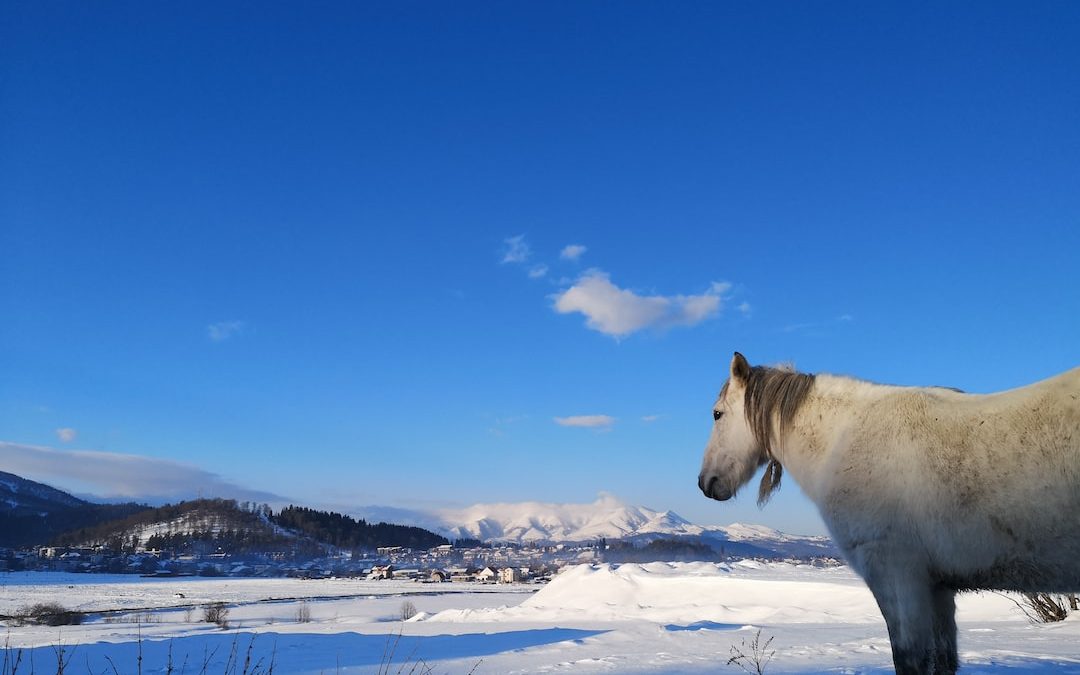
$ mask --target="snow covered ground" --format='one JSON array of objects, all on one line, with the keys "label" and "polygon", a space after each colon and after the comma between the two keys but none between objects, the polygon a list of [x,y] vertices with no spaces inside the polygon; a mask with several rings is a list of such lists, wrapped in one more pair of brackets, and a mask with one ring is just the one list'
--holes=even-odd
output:
[{"label": "snow covered ground", "polygon": [[[276,673],[375,673],[389,648],[395,665],[422,661],[439,673],[676,673],[741,672],[726,663],[733,648],[749,642],[759,629],[776,653],[766,672],[886,672],[891,670],[886,630],[868,591],[847,568],[817,568],[786,563],[581,565],[567,570],[537,593],[535,587],[336,580],[147,579],[32,573],[0,575],[0,614],[46,598],[83,611],[115,613],[96,616],[83,625],[57,628],[11,626],[5,629],[9,657],[23,648],[24,670],[32,654],[37,672],[55,672],[57,644],[64,644],[70,672],[113,672],[108,656],[121,672],[134,672],[141,634],[142,672],[165,672],[170,648],[175,671],[200,672],[203,661],[211,662],[207,672],[224,672],[232,649],[243,658],[250,644],[254,659],[273,660]],[[1080,673],[1080,619],[1049,625],[1030,625],[1011,600],[998,594],[963,595],[959,603],[961,657],[968,673]],[[200,621],[202,603],[220,600],[231,604],[227,632]],[[411,602],[421,614],[404,624],[397,619],[404,601]],[[311,622],[297,621],[301,606],[311,611]],[[145,623],[115,623],[118,618]]]}]

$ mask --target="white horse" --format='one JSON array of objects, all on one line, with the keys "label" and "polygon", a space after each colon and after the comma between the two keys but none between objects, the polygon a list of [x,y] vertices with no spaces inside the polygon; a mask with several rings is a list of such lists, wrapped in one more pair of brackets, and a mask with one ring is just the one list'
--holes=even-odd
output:
[{"label": "white horse", "polygon": [[1080,590],[1080,367],[1029,386],[994,394],[974,395],[944,388],[886,386],[845,377],[804,374],[778,368],[752,367],[736,352],[729,377],[713,409],[714,424],[698,482],[705,496],[722,501],[731,498],[761,465],[768,465],[758,494],[762,504],[778,486],[783,469],[788,471],[818,508],[837,545],[870,588],[886,620],[896,673],[954,673],[958,667],[954,598],[957,591],[992,589],[1026,592],[1072,592]]}]

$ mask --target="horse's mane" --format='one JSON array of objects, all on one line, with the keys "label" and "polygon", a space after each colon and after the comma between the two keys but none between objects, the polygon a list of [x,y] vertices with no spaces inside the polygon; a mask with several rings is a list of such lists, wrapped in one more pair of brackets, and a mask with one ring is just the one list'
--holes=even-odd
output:
[{"label": "horse's mane", "polygon": [[816,376],[797,372],[788,367],[754,366],[745,378],[745,392],[744,407],[747,421],[756,440],[764,447],[769,463],[759,487],[758,504],[763,505],[780,486],[782,475],[782,467],[773,452],[774,442],[778,442],[813,387]]}]

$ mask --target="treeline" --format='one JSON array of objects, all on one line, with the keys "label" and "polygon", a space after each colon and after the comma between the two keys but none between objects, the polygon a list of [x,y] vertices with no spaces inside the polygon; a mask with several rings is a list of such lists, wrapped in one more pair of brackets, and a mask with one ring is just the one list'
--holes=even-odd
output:
[{"label": "treeline", "polygon": [[454,541],[454,546],[458,548],[491,548],[491,544],[483,542],[480,540],[475,538],[463,537],[464,538],[459,538]]},{"label": "treeline", "polygon": [[617,563],[627,562],[638,563],[663,561],[668,562],[718,561],[722,558],[713,548],[705,544],[689,541],[682,541],[674,539],[656,539],[643,546],[639,546],[626,542],[603,543],[603,561]]},{"label": "treeline", "polygon": [[384,523],[369,524],[363,519],[358,520],[342,514],[295,506],[289,506],[272,516],[272,520],[281,527],[292,529],[320,541],[342,549],[367,550],[388,546],[400,546],[418,549],[424,549],[449,543],[447,539],[422,528]]}]

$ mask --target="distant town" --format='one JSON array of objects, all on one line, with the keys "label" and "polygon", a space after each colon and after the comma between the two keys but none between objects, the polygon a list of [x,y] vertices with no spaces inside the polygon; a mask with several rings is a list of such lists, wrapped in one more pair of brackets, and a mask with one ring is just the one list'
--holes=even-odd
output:
[{"label": "distant town", "polygon": [[85,573],[135,574],[156,577],[190,576],[221,577],[359,578],[371,580],[410,580],[423,583],[473,582],[486,583],[545,583],[561,568],[569,564],[602,560],[604,541],[586,545],[552,545],[548,546],[484,545],[461,547],[446,543],[425,550],[398,546],[379,547],[373,554],[348,551],[312,558],[297,559],[292,551],[235,554],[230,552],[180,553],[145,548],[131,552],[116,552],[105,546],[46,546],[24,550],[0,549],[0,572],[29,570]]}]

